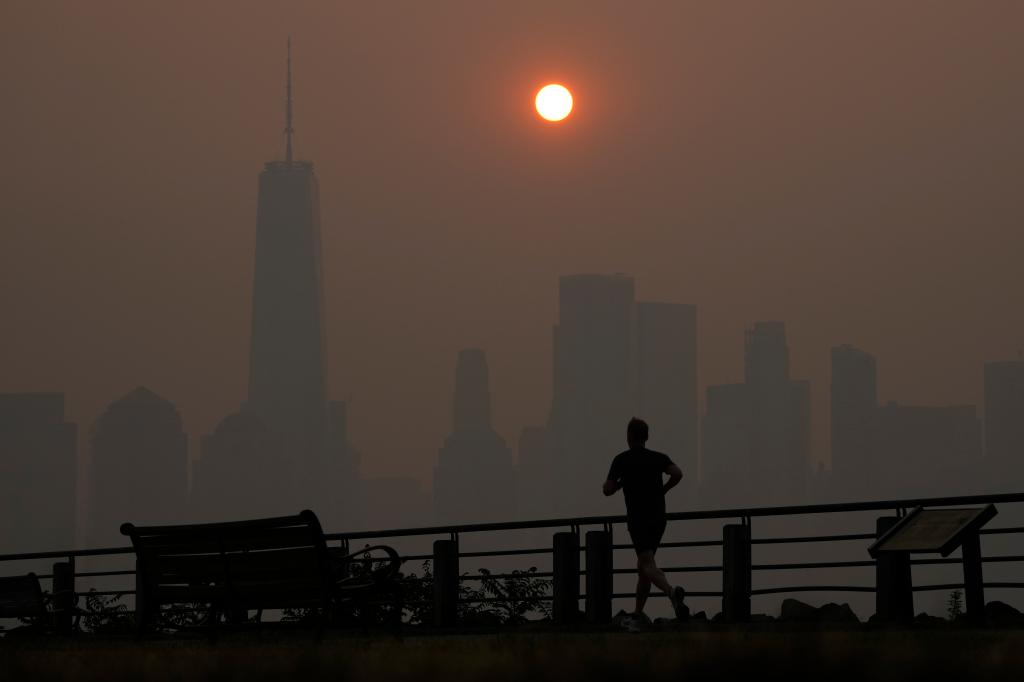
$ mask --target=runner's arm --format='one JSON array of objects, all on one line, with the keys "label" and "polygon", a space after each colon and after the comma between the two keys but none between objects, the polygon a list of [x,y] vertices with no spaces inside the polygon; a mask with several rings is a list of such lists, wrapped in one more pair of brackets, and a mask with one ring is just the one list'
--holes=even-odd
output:
[{"label": "runner's arm", "polygon": [[663,492],[667,493],[670,489],[674,487],[679,483],[683,476],[681,469],[675,464],[670,462],[663,473],[669,474],[669,480],[664,483]]},{"label": "runner's arm", "polygon": [[609,479],[604,482],[603,488],[603,492],[605,496],[611,496],[621,488],[621,484],[617,480]]}]

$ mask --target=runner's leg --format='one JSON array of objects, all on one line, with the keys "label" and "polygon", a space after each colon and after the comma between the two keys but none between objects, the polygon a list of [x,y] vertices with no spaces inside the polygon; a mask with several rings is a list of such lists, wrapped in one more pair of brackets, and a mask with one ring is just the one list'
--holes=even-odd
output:
[{"label": "runner's leg", "polygon": [[645,579],[656,586],[668,595],[671,596],[672,587],[668,582],[664,574],[655,562],[654,552],[651,549],[638,554],[638,572],[643,580]]},{"label": "runner's leg", "polygon": [[638,579],[636,591],[636,607],[634,613],[639,615],[643,612],[651,587],[651,582],[645,578],[643,574],[639,572],[639,561],[638,564]]}]

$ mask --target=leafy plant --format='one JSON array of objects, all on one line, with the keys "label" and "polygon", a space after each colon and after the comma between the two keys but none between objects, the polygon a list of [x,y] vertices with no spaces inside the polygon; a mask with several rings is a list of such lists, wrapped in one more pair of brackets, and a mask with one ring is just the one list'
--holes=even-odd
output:
[{"label": "leafy plant", "polygon": [[947,600],[947,612],[949,620],[956,620],[963,612],[962,590],[956,589],[951,592]]},{"label": "leafy plant", "polygon": [[[536,576],[536,566],[526,570],[514,570],[508,576],[496,577],[488,569],[479,569],[479,580],[460,580],[458,614],[460,621],[469,624],[499,624],[508,625],[526,622],[530,614],[537,614],[542,617],[550,617],[550,606],[544,597],[550,592],[551,582]],[[405,622],[412,624],[432,625],[434,621],[433,590],[433,576],[429,560],[423,562],[420,576],[413,573],[399,577],[405,596]],[[465,572],[462,578],[467,578],[471,575]]]},{"label": "leafy plant", "polygon": [[85,596],[85,607],[82,612],[80,625],[84,630],[94,633],[118,633],[131,631],[133,627],[132,614],[125,603],[121,603],[121,595],[107,595],[97,594],[93,587]]}]

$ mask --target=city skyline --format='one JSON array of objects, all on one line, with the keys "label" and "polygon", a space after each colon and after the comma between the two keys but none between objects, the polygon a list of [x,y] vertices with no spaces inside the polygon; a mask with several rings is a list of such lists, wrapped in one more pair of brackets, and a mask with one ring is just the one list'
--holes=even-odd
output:
[{"label": "city skyline", "polygon": [[[1013,163],[1023,151],[1016,126],[1024,107],[1007,55],[1019,49],[1009,18],[944,7],[923,27],[906,23],[892,36],[879,34],[865,15],[838,7],[790,16],[753,8],[763,32],[735,25],[740,53],[701,40],[700,28],[730,19],[723,10],[670,9],[614,27],[614,11],[594,8],[594,31],[567,44],[562,74],[533,68],[552,59],[550,51],[513,65],[467,38],[428,52],[417,34],[378,46],[368,37],[401,18],[380,8],[346,21],[326,10],[306,12],[286,26],[267,15],[247,26],[230,58],[220,38],[232,23],[216,12],[189,48],[128,38],[142,16],[101,7],[92,12],[69,10],[30,45],[15,31],[10,46],[34,57],[12,75],[13,105],[3,115],[18,163],[7,187],[9,240],[0,258],[7,333],[0,342],[7,392],[60,391],[66,398],[66,420],[79,425],[79,461],[87,468],[87,431],[110,402],[141,384],[172,401],[182,413],[192,458],[247,391],[246,356],[254,247],[253,179],[267,157],[280,155],[281,49],[287,31],[295,34],[302,130],[294,142],[301,157],[317,159],[322,206],[327,381],[346,405],[349,438],[362,452],[367,476],[411,476],[429,488],[438,445],[448,435],[452,357],[468,346],[487,351],[497,434],[516,451],[523,427],[545,423],[553,397],[551,327],[557,319],[558,278],[575,273],[630,273],[640,301],[679,301],[697,305],[698,415],[706,413],[705,388],[742,381],[743,331],[757,320],[784,320],[794,376],[811,381],[811,459],[828,460],[830,348],[852,342],[878,358],[879,403],[983,406],[982,364],[1016,357],[1024,342],[1024,324],[1014,302],[1024,285],[1018,263],[1021,215]],[[579,103],[564,133],[537,132],[527,100],[537,79],[557,76],[571,82]],[[835,48],[816,65],[784,53],[781,43],[807,41],[819,31]],[[761,60],[775,66],[776,90],[808,94],[794,99],[766,100]],[[461,12],[446,4],[435,17],[416,9],[409,18],[438,29]],[[81,88],[118,95],[76,110],[66,104]],[[1008,163],[983,175],[970,172],[996,145]],[[414,82],[426,68],[441,75],[438,98]],[[502,79],[486,87],[468,54]],[[573,12],[560,9],[550,17],[554,31],[571,24]],[[650,30],[655,38],[627,49],[624,38]],[[665,63],[681,68],[679,79],[665,89]],[[509,18],[510,35],[522,37],[530,27]],[[864,34],[874,37],[875,52],[860,54]],[[138,74],[163,73],[158,88]],[[946,48],[954,38],[963,48],[955,59]],[[24,24],[45,19],[26,8]],[[593,62],[607,44],[621,49]],[[405,74],[420,54],[431,58]]]}]

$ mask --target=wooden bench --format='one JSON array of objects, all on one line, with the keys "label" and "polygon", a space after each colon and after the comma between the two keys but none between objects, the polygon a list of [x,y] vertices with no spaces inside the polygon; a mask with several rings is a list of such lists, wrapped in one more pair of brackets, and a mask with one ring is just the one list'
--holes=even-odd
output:
[{"label": "wooden bench", "polygon": [[[383,592],[400,601],[400,592],[394,579],[402,562],[393,548],[382,546],[368,547],[349,555],[328,548],[319,522],[314,512],[306,510],[295,516],[219,523],[140,527],[127,522],[121,526],[121,533],[130,537],[137,556],[136,583],[136,621],[140,629],[149,629],[159,624],[162,606],[191,606],[206,612],[204,625],[215,626],[220,622],[239,623],[248,620],[248,612],[255,609],[257,622],[265,609],[313,609],[324,623],[332,621],[344,604]],[[368,559],[377,549],[385,554],[385,559]],[[371,571],[357,570],[370,561]],[[400,617],[401,603],[393,605]]]},{"label": "wooden bench", "polygon": [[[42,619],[48,615],[45,599],[38,579],[35,573],[29,573],[24,575],[0,577],[0,618]],[[15,629],[33,629],[35,626],[23,626]]]}]

